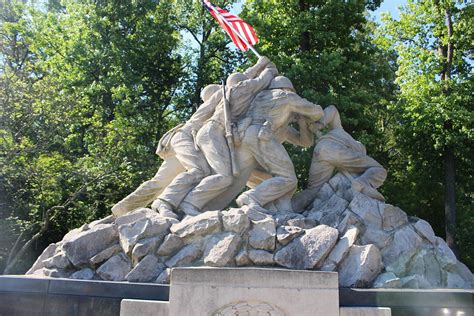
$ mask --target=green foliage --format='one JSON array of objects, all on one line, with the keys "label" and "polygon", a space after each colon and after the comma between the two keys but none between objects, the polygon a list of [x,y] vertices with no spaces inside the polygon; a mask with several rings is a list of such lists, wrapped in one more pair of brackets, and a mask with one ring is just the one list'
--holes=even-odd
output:
[{"label": "green foliage", "polygon": [[[396,82],[400,88],[399,100],[390,110],[396,122],[393,126],[393,155],[389,168],[393,178],[386,190],[391,193],[395,201],[413,214],[427,219],[435,228],[437,235],[444,236],[444,209],[443,205],[444,183],[443,156],[446,148],[453,148],[456,160],[456,181],[458,213],[458,237],[463,260],[470,265],[474,265],[474,254],[471,242],[474,236],[469,228],[473,219],[473,164],[474,108],[472,70],[472,43],[474,7],[466,5],[457,5],[455,1],[409,1],[401,13],[399,20],[384,16],[384,28],[380,28],[376,42],[381,46],[396,53],[398,68]],[[440,47],[446,47],[450,43],[454,45],[454,52],[449,77],[441,78],[446,71],[445,65],[449,61],[440,52]],[[445,10],[449,10],[453,17],[453,36],[449,39],[446,23]]]}]

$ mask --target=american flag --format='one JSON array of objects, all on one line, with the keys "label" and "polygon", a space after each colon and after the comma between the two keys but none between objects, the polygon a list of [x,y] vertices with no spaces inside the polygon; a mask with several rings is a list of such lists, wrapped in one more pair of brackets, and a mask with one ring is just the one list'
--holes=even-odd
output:
[{"label": "american flag", "polygon": [[[259,40],[253,28],[247,23],[237,16],[230,13],[225,10],[213,5],[210,1],[204,0],[203,3],[205,7],[209,10],[212,15],[219,23],[224,30],[228,33],[232,40],[239,49],[243,51],[247,51],[249,49],[249,45],[253,46],[259,42]],[[239,35],[247,40],[247,43],[240,38]]]}]

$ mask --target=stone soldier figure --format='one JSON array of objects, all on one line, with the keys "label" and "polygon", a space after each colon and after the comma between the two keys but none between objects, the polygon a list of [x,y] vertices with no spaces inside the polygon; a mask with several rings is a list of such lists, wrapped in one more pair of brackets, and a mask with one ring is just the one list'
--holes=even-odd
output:
[{"label": "stone soldier figure", "polygon": [[[322,117],[323,111],[321,107],[306,100],[297,95],[290,80],[280,75],[272,81],[268,89],[261,92],[256,96],[246,114],[247,118],[240,124],[239,128],[244,134],[240,147],[240,151],[246,152],[252,156],[263,171],[271,176],[258,184],[250,190],[240,195],[236,202],[239,206],[255,203],[262,207],[271,202],[281,200],[275,206],[280,210],[291,211],[291,197],[296,189],[297,180],[292,161],[282,143],[286,141],[297,146],[308,147],[313,144],[313,134],[309,125]],[[299,126],[299,132],[288,124],[296,119]],[[248,123],[244,121],[250,119]]]},{"label": "stone soldier figure", "polygon": [[[197,142],[212,169],[213,174],[203,179],[186,197],[183,201],[180,206],[183,212],[190,213],[198,211],[202,211],[204,206],[210,201],[217,197],[233,184],[233,180],[232,169],[229,148],[225,137],[224,124],[224,102],[221,102],[217,108],[214,114],[199,131],[197,135]],[[230,104],[231,114],[231,121],[234,122],[247,111],[248,107],[256,94],[266,88],[277,74],[277,70],[274,64],[270,63],[269,59],[265,57],[261,57],[255,66],[245,73],[235,73],[229,76],[227,80],[227,97]],[[252,78],[260,73],[256,79]]]},{"label": "stone soldier figure", "polygon": [[160,195],[160,199],[153,203],[153,208],[166,217],[177,218],[177,216],[173,211],[173,207],[177,207],[181,201],[186,195],[201,179],[210,174],[210,169],[204,157],[200,151],[195,148],[193,132],[199,129],[205,120],[212,116],[217,105],[222,100],[222,94],[220,90],[220,85],[207,85],[200,94],[204,102],[186,123],[179,125],[166,133],[160,141],[158,146],[157,153],[164,161],[154,177],[140,185],[135,191],[112,207],[112,212],[117,216],[122,215],[132,210],[140,207],[144,207],[154,200]]},{"label": "stone soldier figure", "polygon": [[384,198],[376,189],[382,185],[386,178],[387,174],[386,170],[376,161],[367,155],[365,146],[354,139],[343,129],[338,110],[333,106],[329,106],[324,111],[324,116],[322,120],[316,124],[317,129],[329,128],[329,132],[319,138],[316,144],[309,173],[309,183],[308,188],[297,194],[293,199],[293,208],[298,211],[303,211],[311,201],[313,201],[321,187],[330,179],[336,169],[346,174],[352,174],[353,173],[358,175],[355,179],[350,176],[353,190],[363,193],[370,197],[380,200],[384,200]]}]

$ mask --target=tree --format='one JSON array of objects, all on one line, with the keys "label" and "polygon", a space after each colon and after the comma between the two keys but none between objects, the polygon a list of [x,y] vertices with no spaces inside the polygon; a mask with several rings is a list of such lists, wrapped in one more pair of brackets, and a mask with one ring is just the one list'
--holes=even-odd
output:
[{"label": "tree", "polygon": [[[466,216],[472,206],[472,176],[473,172],[471,158],[473,154],[473,125],[474,119],[472,90],[473,86],[472,73],[472,44],[474,8],[472,5],[462,5],[450,0],[416,1],[411,0],[403,7],[399,21],[385,15],[384,22],[385,26],[380,32],[378,44],[397,53],[398,68],[396,82],[400,88],[400,96],[399,101],[393,110],[397,120],[395,139],[398,145],[399,155],[399,170],[406,170],[397,174],[399,187],[405,196],[405,202],[417,200],[418,208],[429,207],[431,212],[441,210],[444,196],[445,229],[446,241],[455,253],[459,253],[456,240],[458,236],[457,209],[461,206],[462,217],[472,224],[472,216]],[[402,188],[408,182],[416,183],[417,188],[412,193]],[[464,250],[469,249],[469,244],[461,245]],[[426,193],[422,187],[433,189]]]}]

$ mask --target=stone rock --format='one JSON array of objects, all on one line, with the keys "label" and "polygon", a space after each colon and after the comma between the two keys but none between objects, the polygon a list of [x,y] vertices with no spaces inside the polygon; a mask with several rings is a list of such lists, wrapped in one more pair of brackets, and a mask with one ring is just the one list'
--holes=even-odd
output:
[{"label": "stone rock", "polygon": [[58,248],[57,244],[51,244],[47,246],[47,247],[37,259],[32,266],[25,274],[30,275],[28,274],[32,274],[36,271],[41,269],[45,267],[45,260],[53,256]]},{"label": "stone rock", "polygon": [[382,254],[384,265],[388,266],[397,260],[402,256],[411,256],[422,243],[421,237],[409,226],[404,226],[395,232],[393,236],[393,241],[386,247],[382,250]]},{"label": "stone rock", "polygon": [[258,249],[273,251],[275,249],[276,235],[276,229],[274,220],[271,218],[265,218],[265,219],[257,221],[252,220],[253,227],[251,229],[249,233],[249,243],[253,248]]},{"label": "stone rock", "polygon": [[313,207],[311,208],[314,208],[315,204],[319,203],[316,201],[318,200],[323,200],[321,201],[328,200],[333,194],[334,196],[335,192],[332,188],[329,183],[325,183],[319,191],[317,195],[317,199],[313,202]]},{"label": "stone rock", "polygon": [[371,285],[374,280],[380,273],[382,269],[382,263],[380,251],[376,246],[372,245],[358,246],[353,244],[346,258],[342,261],[338,270],[339,274],[339,282],[341,287],[367,287]]},{"label": "stone rock", "polygon": [[436,237],[434,232],[430,224],[424,220],[419,219],[415,224],[414,227],[417,233],[421,236],[428,240],[431,244],[436,245]]},{"label": "stone rock", "polygon": [[359,230],[355,227],[351,227],[340,239],[330,253],[328,257],[322,266],[321,270],[326,271],[334,271],[339,263],[344,259],[349,250],[355,242],[359,234]]},{"label": "stone rock", "polygon": [[180,249],[184,246],[184,243],[181,238],[176,235],[172,234],[168,234],[165,238],[163,242],[158,249],[157,254],[157,256],[168,256],[173,255]]},{"label": "stone rock", "polygon": [[357,192],[349,205],[349,207],[355,214],[359,216],[367,227],[371,227],[377,229],[382,229],[382,219],[379,207],[382,203],[363,194]]},{"label": "stone rock", "polygon": [[106,217],[101,219],[96,220],[88,224],[89,229],[97,225],[104,224],[111,224],[115,222],[115,217],[114,215],[110,215]]},{"label": "stone rock", "polygon": [[400,279],[402,287],[403,288],[419,289],[423,289],[430,288],[430,284],[426,281],[424,277],[420,275],[413,275],[405,277],[404,277]]},{"label": "stone rock", "polygon": [[245,266],[250,264],[251,262],[249,258],[248,253],[246,248],[243,248],[236,256],[235,260],[237,266]]},{"label": "stone rock", "polygon": [[81,227],[73,229],[67,233],[63,236],[63,241],[66,241],[71,239],[78,235],[82,232],[89,230],[89,228],[88,224],[85,224],[81,226]]},{"label": "stone rock", "polygon": [[353,197],[353,193],[351,187],[351,181],[341,173],[338,173],[328,181],[335,193],[346,200],[350,201]]},{"label": "stone rock", "polygon": [[92,257],[89,261],[92,266],[97,266],[103,262],[107,260],[113,256],[121,252],[122,251],[122,247],[118,244],[116,244],[102,251],[96,255]]},{"label": "stone rock", "polygon": [[302,228],[295,226],[279,226],[277,230],[276,234],[278,242],[283,245],[286,245],[294,239],[304,233],[304,231]]},{"label": "stone rock", "polygon": [[325,213],[323,214],[332,213],[339,215],[342,214],[347,207],[349,203],[346,200],[335,194],[334,194],[327,200],[323,201],[317,205],[315,206],[318,208],[313,208],[311,212],[309,213],[319,211]]},{"label": "stone rock", "polygon": [[157,214],[156,212],[148,208],[139,208],[137,209],[132,211],[126,214],[115,219],[115,223],[118,227],[123,225],[130,224],[137,221],[142,219],[145,218],[156,216]]},{"label": "stone rock", "polygon": [[143,237],[147,228],[150,223],[147,218],[142,218],[142,219],[126,224],[119,226],[118,230],[119,230],[120,245],[122,246],[123,251],[127,254],[129,254],[139,239]]},{"label": "stone rock", "polygon": [[114,256],[109,259],[96,270],[97,274],[104,280],[113,281],[123,281],[132,268],[132,265],[130,260],[123,252]]},{"label": "stone rock", "polygon": [[287,221],[286,224],[288,226],[298,227],[304,229],[309,229],[313,228],[318,225],[318,222],[316,220],[308,218],[295,218]]},{"label": "stone rock", "polygon": [[49,269],[53,269],[55,268],[62,269],[66,269],[70,267],[71,263],[63,252],[59,252],[61,253],[56,254],[52,257],[44,261],[45,267]]},{"label": "stone rock", "polygon": [[132,250],[139,240],[150,236],[162,238],[169,232],[169,228],[171,224],[168,220],[162,217],[156,216],[151,216],[153,217],[143,218],[131,223],[119,226],[119,231],[120,243],[125,253],[130,254]]},{"label": "stone rock", "polygon": [[181,249],[178,253],[164,263],[168,267],[177,267],[188,266],[194,261],[200,257],[202,253],[202,246],[200,240],[190,244]]},{"label": "stone rock", "polygon": [[387,272],[380,274],[374,281],[372,285],[373,288],[399,288],[401,287],[401,283],[400,278],[397,277],[394,273],[390,272]]},{"label": "stone rock", "polygon": [[86,266],[88,263],[90,258],[115,243],[118,236],[117,231],[113,224],[99,224],[86,231],[82,232],[68,240],[64,242],[62,249],[63,249],[66,255],[73,265],[79,267]]},{"label": "stone rock", "polygon": [[471,284],[465,281],[459,274],[451,272],[447,272],[446,275],[446,287],[449,288],[467,289],[471,288]]},{"label": "stone rock", "polygon": [[238,251],[238,248],[242,240],[240,236],[233,232],[223,232],[212,236],[207,240],[203,255],[204,262],[207,266],[222,267],[228,265],[234,258]]},{"label": "stone rock", "polygon": [[383,224],[383,229],[387,231],[408,223],[408,218],[406,213],[399,208],[392,205],[386,204],[384,209],[383,210],[382,220]]},{"label": "stone rock", "polygon": [[147,255],[125,276],[126,280],[130,282],[148,282],[156,279],[159,275],[164,269],[164,265],[159,263],[157,258],[153,255]]},{"label": "stone rock", "polygon": [[42,271],[42,273],[43,274],[35,273],[35,275],[41,275],[54,278],[69,278],[71,274],[71,272],[66,271],[66,270],[54,268],[53,269],[43,268],[38,271]]},{"label": "stone rock", "polygon": [[383,230],[371,228],[369,227],[364,233],[361,238],[361,243],[364,244],[372,244],[376,245],[379,249],[382,249],[389,245],[392,242],[393,236],[389,233]]},{"label": "stone rock", "polygon": [[449,271],[453,273],[458,275],[463,278],[469,286],[465,287],[468,288],[474,288],[474,276],[473,274],[468,267],[459,261],[458,260],[455,266],[450,267]]},{"label": "stone rock", "polygon": [[312,269],[326,257],[332,249],[337,241],[338,235],[338,231],[335,229],[325,225],[320,225],[312,229],[306,231],[306,234],[300,237],[296,238],[286,246],[275,253],[275,262],[282,266],[295,269]]},{"label": "stone rock", "polygon": [[247,215],[248,217],[251,221],[260,221],[271,217],[268,210],[265,209],[257,205],[253,204],[252,206],[243,206],[242,209]]},{"label": "stone rock", "polygon": [[278,211],[277,213],[273,215],[273,219],[275,220],[277,226],[281,226],[286,224],[288,220],[297,219],[303,219],[305,218],[303,215],[296,213],[285,211]]},{"label": "stone rock", "polygon": [[424,280],[433,288],[442,286],[442,279],[443,277],[441,273],[442,270],[433,250],[429,249],[421,249],[412,257],[408,266],[406,270],[402,276],[415,275],[419,275],[423,276]]},{"label": "stone rock", "polygon": [[158,237],[153,237],[141,240],[135,245],[132,251],[132,261],[135,263],[139,261],[144,257],[150,254],[155,253],[162,240],[162,236],[156,236]]},{"label": "stone rock", "polygon": [[363,224],[360,222],[359,217],[349,210],[347,210],[342,214],[341,215],[342,219],[339,223],[337,227],[338,230],[340,235],[345,234],[346,230],[350,227],[352,226],[356,227],[361,231]]},{"label": "stone rock", "polygon": [[171,273],[171,269],[169,268],[165,268],[167,269],[163,270],[154,282],[154,283],[163,284],[169,284],[170,282]]},{"label": "stone rock", "polygon": [[438,237],[436,237],[436,242],[437,246],[436,249],[437,253],[437,257],[440,263],[443,268],[446,268],[457,265],[457,259],[453,252],[442,238]]},{"label": "stone rock", "polygon": [[244,233],[250,226],[250,222],[246,213],[241,209],[232,208],[226,212],[222,212],[222,218],[223,226],[225,231],[231,231],[240,234]]},{"label": "stone rock", "polygon": [[197,237],[200,237],[212,234],[221,230],[220,211],[209,211],[193,217],[189,217],[185,219],[179,223],[175,224],[171,227],[171,232],[182,238],[186,240],[192,240]]},{"label": "stone rock", "polygon": [[248,251],[248,256],[249,258],[254,264],[264,266],[273,265],[274,261],[273,254],[269,252],[262,250],[258,250],[252,249]]},{"label": "stone rock", "polygon": [[91,280],[93,279],[95,274],[93,270],[89,268],[85,268],[72,274],[70,277],[72,279]]}]

